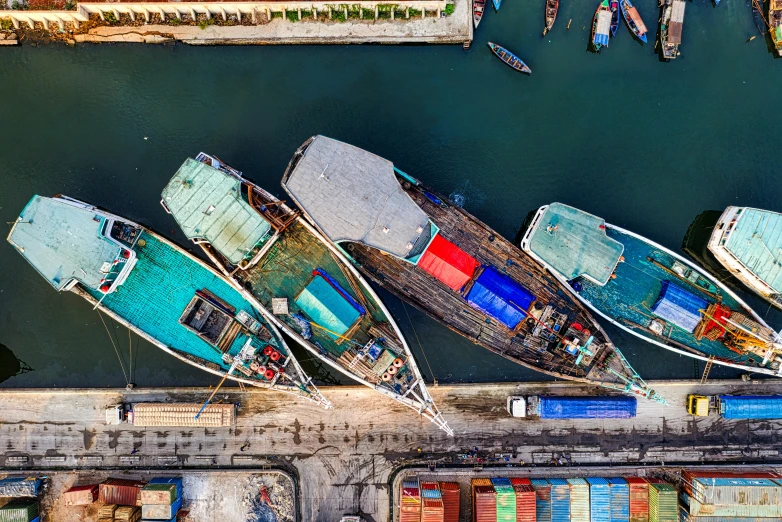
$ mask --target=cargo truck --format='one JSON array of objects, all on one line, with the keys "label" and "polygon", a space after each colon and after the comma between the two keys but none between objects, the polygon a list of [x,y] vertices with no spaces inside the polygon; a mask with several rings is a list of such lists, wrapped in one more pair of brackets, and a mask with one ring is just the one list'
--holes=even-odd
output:
[{"label": "cargo truck", "polygon": [[729,395],[709,396],[692,394],[687,397],[687,410],[690,415],[701,417],[708,416],[711,411],[715,411],[724,418],[729,419],[782,419],[782,395],[762,396],[733,396]]},{"label": "cargo truck", "polygon": [[565,396],[561,397],[549,396],[510,396],[507,400],[506,409],[511,416],[521,418],[557,419],[622,418],[631,418],[636,416],[637,401],[635,397],[625,396]]},{"label": "cargo truck", "polygon": [[108,407],[105,412],[106,424],[115,425],[126,423],[141,427],[229,427],[234,425],[236,409],[235,404],[208,404],[196,420],[196,416],[204,405],[196,403],[126,403]]}]

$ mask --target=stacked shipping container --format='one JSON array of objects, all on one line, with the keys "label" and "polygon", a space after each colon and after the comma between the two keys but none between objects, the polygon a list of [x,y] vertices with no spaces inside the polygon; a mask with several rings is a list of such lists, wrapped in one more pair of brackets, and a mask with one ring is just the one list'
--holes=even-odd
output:
[{"label": "stacked shipping container", "polygon": [[516,496],[516,522],[536,522],[536,496],[535,491],[529,479],[523,478],[511,478],[510,481],[515,492]]},{"label": "stacked shipping container", "polygon": [[496,493],[496,522],[516,522],[516,495],[509,478],[492,478],[491,481]]},{"label": "stacked shipping container", "polygon": [[678,509],[677,492],[675,488],[671,485],[662,481],[657,482],[650,478],[649,491],[649,522],[678,522]]},{"label": "stacked shipping container", "polygon": [[551,485],[546,479],[531,479],[530,481],[535,491],[536,497],[536,518],[537,522],[552,522],[551,505]]},{"label": "stacked shipping container", "polygon": [[42,484],[42,480],[34,477],[9,477],[0,480],[0,497],[37,497],[40,492]]},{"label": "stacked shipping container", "polygon": [[566,480],[570,486],[570,517],[571,522],[590,522],[590,487],[586,480],[582,478],[571,478]]},{"label": "stacked shipping container", "polygon": [[607,479],[603,478],[587,478],[586,480],[589,485],[590,517],[592,522],[611,522],[611,497],[610,486]]},{"label": "stacked shipping container", "polygon": [[38,499],[25,499],[17,498],[11,500],[0,508],[0,522],[40,522],[39,511],[40,511]]},{"label": "stacked shipping container", "polygon": [[100,484],[99,489],[99,502],[106,504],[112,504],[128,506],[140,506],[140,494],[141,490],[146,484],[146,482],[136,480],[118,479],[109,479]]},{"label": "stacked shipping container", "polygon": [[71,487],[63,495],[63,501],[66,506],[83,505],[89,505],[96,501],[98,497],[99,488],[98,484],[91,484]]},{"label": "stacked shipping container", "polygon": [[558,478],[553,478],[548,480],[551,485],[551,518],[552,522],[570,522],[570,486],[566,479]]},{"label": "stacked shipping container", "polygon": [[629,508],[630,522],[649,522],[649,484],[645,479],[638,477],[628,477],[626,480],[629,486]]},{"label": "stacked shipping container", "polygon": [[627,480],[620,478],[608,478],[609,485],[610,505],[610,518],[611,522],[629,522],[630,517],[629,496],[629,486]]},{"label": "stacked shipping container", "polygon": [[419,522],[421,518],[421,501],[420,486],[418,478],[403,481],[401,495],[400,522]]},{"label": "stacked shipping container", "polygon": [[488,478],[472,479],[473,518],[473,522],[496,522],[497,515],[496,508],[496,494],[493,486]]},{"label": "stacked shipping container", "polygon": [[443,522],[459,522],[460,508],[460,495],[459,484],[454,482],[440,482],[439,485],[443,502],[444,512]]}]

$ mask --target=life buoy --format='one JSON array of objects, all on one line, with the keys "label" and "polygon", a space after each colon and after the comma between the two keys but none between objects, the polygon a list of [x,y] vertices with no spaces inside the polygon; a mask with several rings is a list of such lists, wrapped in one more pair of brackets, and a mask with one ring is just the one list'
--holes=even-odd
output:
[{"label": "life buoy", "polygon": [[266,356],[270,356],[274,351],[274,350],[271,346],[267,345],[263,350],[263,354]]},{"label": "life buoy", "polygon": [[274,378],[275,374],[275,373],[273,370],[269,369],[267,369],[264,375],[264,376],[267,380],[271,380]]},{"label": "life buoy", "polygon": [[280,359],[281,355],[278,351],[275,350],[274,349],[270,355],[270,358],[271,360],[276,362],[277,361]]},{"label": "life buoy", "polygon": [[390,381],[391,377],[391,375],[387,372],[382,375],[382,380],[385,381]]},{"label": "life buoy", "polygon": [[261,375],[264,375],[267,369],[266,366],[260,365],[259,366],[257,370],[257,373]]},{"label": "life buoy", "polygon": [[393,375],[397,373],[398,369],[392,365],[392,366],[389,367],[386,372],[391,375]]},{"label": "life buoy", "polygon": [[100,291],[104,293],[104,294],[109,292],[110,288],[110,285],[108,284],[104,284],[100,286]]},{"label": "life buoy", "polygon": [[396,358],[393,362],[393,366],[397,368],[401,368],[404,364],[403,360],[400,358]]}]

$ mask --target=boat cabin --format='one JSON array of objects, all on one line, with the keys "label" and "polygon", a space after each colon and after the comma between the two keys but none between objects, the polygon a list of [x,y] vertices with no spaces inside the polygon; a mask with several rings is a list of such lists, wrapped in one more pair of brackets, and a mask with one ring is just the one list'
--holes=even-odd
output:
[{"label": "boat cabin", "polygon": [[135,245],[139,240],[142,230],[139,226],[76,200],[63,197],[50,198],[34,196],[28,203],[12,227],[8,240],[57,291],[70,290],[78,283],[107,295],[124,282],[136,263]]}]

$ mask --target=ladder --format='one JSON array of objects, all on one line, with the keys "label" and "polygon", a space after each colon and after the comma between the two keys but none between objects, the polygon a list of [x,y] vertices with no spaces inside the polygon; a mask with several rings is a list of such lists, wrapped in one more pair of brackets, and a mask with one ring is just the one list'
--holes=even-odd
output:
[{"label": "ladder", "polygon": [[715,357],[716,356],[712,355],[708,357],[701,379],[700,384],[705,384],[708,378],[708,376],[712,367]]}]

